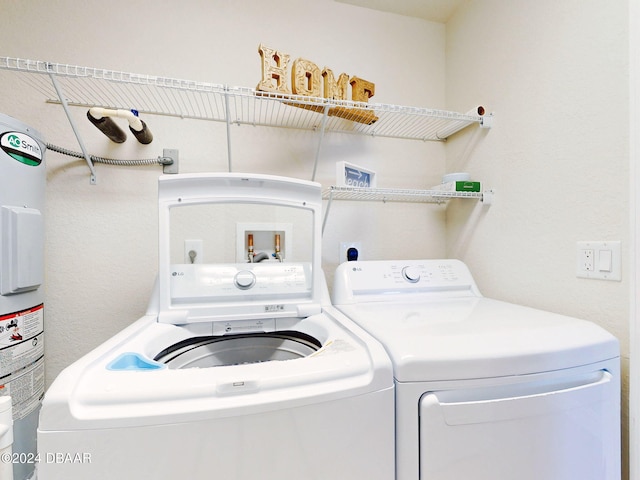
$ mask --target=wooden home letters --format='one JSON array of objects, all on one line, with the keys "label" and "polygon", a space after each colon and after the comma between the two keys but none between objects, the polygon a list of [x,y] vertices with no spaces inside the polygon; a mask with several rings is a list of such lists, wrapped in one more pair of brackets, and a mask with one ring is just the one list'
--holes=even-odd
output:
[{"label": "wooden home letters", "polygon": [[[354,76],[349,79],[348,75],[342,72],[336,80],[333,71],[325,67],[322,71],[316,64],[306,59],[299,58],[293,61],[291,72],[289,72],[289,55],[260,44],[258,50],[261,57],[262,69],[262,78],[255,90],[278,93],[285,95],[293,94],[303,96],[336,100],[348,100],[348,85],[351,85],[351,101],[366,103],[375,93],[375,84],[366,80]],[[370,124],[374,123],[378,118],[372,110],[365,108],[341,107],[331,107],[327,113],[331,116],[336,116],[361,123]],[[289,103],[291,105],[322,113],[325,108],[321,105],[305,105]]]}]

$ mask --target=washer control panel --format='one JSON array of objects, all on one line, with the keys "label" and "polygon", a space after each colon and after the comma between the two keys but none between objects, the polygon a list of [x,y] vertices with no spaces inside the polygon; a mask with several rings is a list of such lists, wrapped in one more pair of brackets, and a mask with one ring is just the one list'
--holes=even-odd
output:
[{"label": "washer control panel", "polygon": [[352,301],[360,295],[423,294],[427,292],[455,292],[466,291],[478,294],[476,285],[466,265],[458,260],[445,259],[439,260],[373,261],[347,262],[340,265],[336,271],[333,293],[334,303],[339,304],[348,299]]},{"label": "washer control panel", "polygon": [[261,264],[184,264],[172,265],[170,273],[171,277],[170,285],[172,302],[177,303],[203,303],[220,300],[245,298],[249,295],[254,299],[263,297],[286,298],[305,298],[311,296],[311,268],[309,264],[291,263],[277,263]]},{"label": "washer control panel", "polygon": [[411,283],[415,283],[419,282],[421,277],[421,273],[420,269],[414,266],[406,266],[402,268],[402,275],[405,280]]}]

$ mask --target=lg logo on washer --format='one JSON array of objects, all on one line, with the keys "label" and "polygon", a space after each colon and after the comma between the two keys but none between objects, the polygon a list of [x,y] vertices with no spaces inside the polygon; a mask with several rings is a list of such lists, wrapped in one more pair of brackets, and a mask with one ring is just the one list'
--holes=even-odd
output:
[{"label": "lg logo on washer", "polygon": [[18,132],[5,132],[0,139],[0,147],[7,155],[23,164],[31,166],[37,166],[41,164],[42,160],[42,151],[38,143],[31,137],[25,134]]}]

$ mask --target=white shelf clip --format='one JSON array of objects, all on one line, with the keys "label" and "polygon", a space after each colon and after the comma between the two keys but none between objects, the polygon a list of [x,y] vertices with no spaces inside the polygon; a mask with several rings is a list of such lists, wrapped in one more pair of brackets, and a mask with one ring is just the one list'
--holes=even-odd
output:
[{"label": "white shelf clip", "polygon": [[481,121],[480,122],[480,128],[492,128],[493,126],[494,121],[494,117],[493,113],[490,114],[482,117]]},{"label": "white shelf clip", "polygon": [[483,191],[482,197],[481,202],[482,200],[483,205],[489,206],[493,203],[494,191],[493,189],[489,189],[491,190],[487,190]]}]

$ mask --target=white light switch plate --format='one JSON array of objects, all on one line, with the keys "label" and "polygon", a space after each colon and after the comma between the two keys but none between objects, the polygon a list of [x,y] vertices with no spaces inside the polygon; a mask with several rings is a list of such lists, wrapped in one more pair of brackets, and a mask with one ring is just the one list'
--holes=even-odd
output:
[{"label": "white light switch plate", "polygon": [[582,278],[611,280],[616,281],[621,281],[621,241],[582,241],[577,243],[576,254],[576,276]]}]

